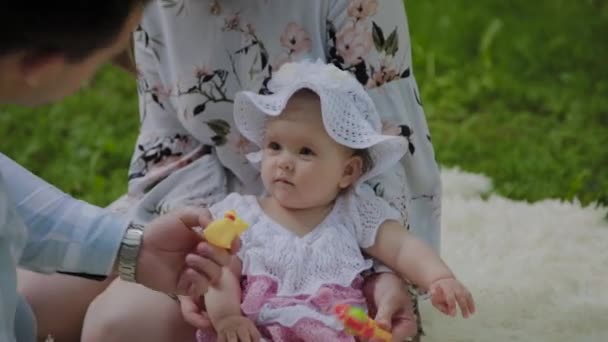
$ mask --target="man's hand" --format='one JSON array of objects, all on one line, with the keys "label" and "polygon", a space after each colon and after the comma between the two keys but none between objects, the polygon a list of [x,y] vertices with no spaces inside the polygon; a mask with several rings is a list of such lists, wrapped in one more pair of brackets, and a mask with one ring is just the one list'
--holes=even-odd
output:
[{"label": "man's hand", "polygon": [[[195,227],[204,227],[211,221],[211,216],[208,210],[204,209],[187,208],[182,210],[166,214],[154,220],[145,227],[138,261],[136,278],[139,283],[157,291],[182,295],[200,296],[206,292],[209,285],[218,280],[221,274],[221,268],[229,264],[231,257],[230,252],[213,246],[203,241],[201,237],[191,229]],[[234,241],[232,251],[236,251],[240,241]]]}]

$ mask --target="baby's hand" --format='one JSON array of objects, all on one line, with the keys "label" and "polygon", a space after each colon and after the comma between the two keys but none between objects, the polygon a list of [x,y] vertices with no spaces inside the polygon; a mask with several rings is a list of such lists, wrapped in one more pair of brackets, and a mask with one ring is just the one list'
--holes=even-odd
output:
[{"label": "baby's hand", "polygon": [[215,328],[217,335],[217,342],[257,342],[261,340],[261,336],[259,332],[252,321],[246,317],[238,315],[233,316],[228,316],[220,320],[215,324]]},{"label": "baby's hand", "polygon": [[430,288],[431,302],[438,310],[447,315],[456,316],[456,303],[458,303],[463,317],[467,318],[475,312],[475,305],[471,294],[465,286],[461,282],[454,278],[444,278],[435,281],[431,284]]}]

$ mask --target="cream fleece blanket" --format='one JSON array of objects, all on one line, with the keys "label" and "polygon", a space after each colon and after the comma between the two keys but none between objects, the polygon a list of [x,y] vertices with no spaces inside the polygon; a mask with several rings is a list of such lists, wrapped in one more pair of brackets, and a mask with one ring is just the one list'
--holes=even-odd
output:
[{"label": "cream fleece blanket", "polygon": [[453,169],[442,171],[444,192],[443,217],[442,255],[462,281],[470,287],[477,304],[477,315],[467,320],[443,316],[426,301],[420,305],[426,334],[423,342],[492,341],[579,341],[608,342],[608,222],[605,218],[607,208],[583,207],[579,204],[548,200],[530,204],[491,195],[484,201],[480,195],[491,191],[491,181],[485,177]]}]

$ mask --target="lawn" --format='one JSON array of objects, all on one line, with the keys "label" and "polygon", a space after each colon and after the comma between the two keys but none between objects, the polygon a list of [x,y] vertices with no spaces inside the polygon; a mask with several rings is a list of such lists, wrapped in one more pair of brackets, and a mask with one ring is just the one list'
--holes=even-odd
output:
[{"label": "lawn", "polygon": [[[608,205],[608,103],[608,42],[600,35],[608,32],[608,1],[577,1],[547,0],[532,2],[522,0],[469,2],[454,0],[406,1],[410,23],[415,73],[419,83],[439,162],[444,166],[458,166],[465,170],[484,173],[493,179],[498,193],[512,198],[533,201],[545,198],[578,199],[586,204],[596,202]],[[59,103],[34,110],[5,106],[0,108],[0,150],[67,192],[96,204],[105,205],[125,191],[126,171],[138,126],[135,82],[129,75],[111,67],[105,67],[83,91]]]},{"label": "lawn", "polygon": [[601,36],[608,32],[608,1],[575,1],[549,0],[533,2],[520,0],[468,2],[462,1],[431,1],[406,1],[412,34],[415,68],[433,137],[438,159],[442,165],[459,166],[467,170],[484,173],[493,178],[498,192],[509,197],[533,201],[549,197],[569,199],[578,198],[585,204],[596,200],[608,205],[608,96],[608,41]]}]

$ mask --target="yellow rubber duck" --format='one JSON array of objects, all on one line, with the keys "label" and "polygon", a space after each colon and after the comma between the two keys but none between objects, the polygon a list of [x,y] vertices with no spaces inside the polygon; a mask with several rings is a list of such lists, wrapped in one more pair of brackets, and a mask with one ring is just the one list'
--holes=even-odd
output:
[{"label": "yellow rubber duck", "polygon": [[248,224],[238,217],[234,210],[230,210],[225,213],[223,218],[217,219],[211,222],[202,232],[203,237],[210,243],[221,248],[230,249],[233,240],[238,237],[248,228]]}]

